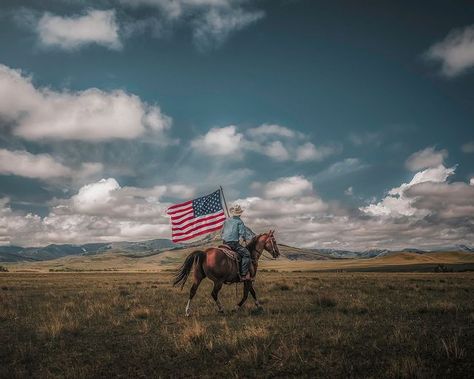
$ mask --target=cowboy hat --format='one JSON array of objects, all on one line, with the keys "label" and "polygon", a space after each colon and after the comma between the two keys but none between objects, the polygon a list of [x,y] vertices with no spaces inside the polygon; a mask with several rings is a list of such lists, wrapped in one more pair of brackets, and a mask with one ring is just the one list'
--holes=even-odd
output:
[{"label": "cowboy hat", "polygon": [[241,215],[244,211],[238,203],[230,208],[230,212],[231,214],[236,216]]}]

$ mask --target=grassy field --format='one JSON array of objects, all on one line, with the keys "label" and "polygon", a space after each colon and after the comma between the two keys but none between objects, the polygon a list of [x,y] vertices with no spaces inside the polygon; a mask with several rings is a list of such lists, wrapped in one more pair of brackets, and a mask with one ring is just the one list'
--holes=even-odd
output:
[{"label": "grassy field", "polygon": [[0,377],[184,377],[188,376],[253,377],[388,377],[392,378],[435,377],[470,377],[474,369],[474,273],[367,273],[261,272],[255,284],[264,310],[256,309],[250,299],[243,310],[230,312],[236,302],[235,286],[226,286],[221,292],[221,300],[229,312],[219,316],[210,295],[211,287],[207,279],[202,285],[194,302],[194,315],[185,319],[184,312],[189,282],[183,292],[170,286],[171,272],[155,273],[0,273]]}]

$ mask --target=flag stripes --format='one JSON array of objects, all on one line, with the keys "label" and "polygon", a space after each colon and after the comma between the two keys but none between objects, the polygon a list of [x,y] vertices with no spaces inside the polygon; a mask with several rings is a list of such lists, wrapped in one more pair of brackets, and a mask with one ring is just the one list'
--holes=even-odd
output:
[{"label": "flag stripes", "polygon": [[168,208],[167,213],[171,218],[172,238],[172,242],[180,242],[195,238],[201,235],[207,234],[221,229],[226,217],[222,206],[220,190],[218,190],[209,195],[204,196],[196,199],[173,205]]}]

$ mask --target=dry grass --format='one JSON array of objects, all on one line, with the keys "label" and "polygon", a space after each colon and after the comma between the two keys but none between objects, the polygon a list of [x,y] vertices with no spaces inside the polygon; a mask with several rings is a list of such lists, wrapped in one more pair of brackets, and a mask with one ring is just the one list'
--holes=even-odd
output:
[{"label": "dry grass", "polygon": [[189,318],[183,317],[189,284],[183,292],[170,286],[171,272],[154,274],[96,273],[0,274],[0,377],[170,377],[197,376],[242,377],[391,377],[395,378],[466,377],[474,370],[474,275],[470,273],[409,274],[278,272],[261,273],[255,285],[264,310],[257,310],[251,301],[238,312],[230,312],[236,302],[234,286],[225,286],[220,297],[227,310],[226,315],[219,315],[210,295],[211,283],[204,281],[193,304],[194,314]]}]

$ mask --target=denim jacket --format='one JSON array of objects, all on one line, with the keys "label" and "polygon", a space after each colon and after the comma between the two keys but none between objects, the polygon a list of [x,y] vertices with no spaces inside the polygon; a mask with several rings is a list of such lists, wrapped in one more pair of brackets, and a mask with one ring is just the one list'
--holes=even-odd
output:
[{"label": "denim jacket", "polygon": [[241,237],[246,241],[250,241],[254,235],[250,230],[250,229],[246,227],[241,219],[237,216],[234,216],[225,220],[222,232],[222,239],[227,242],[238,242]]}]

